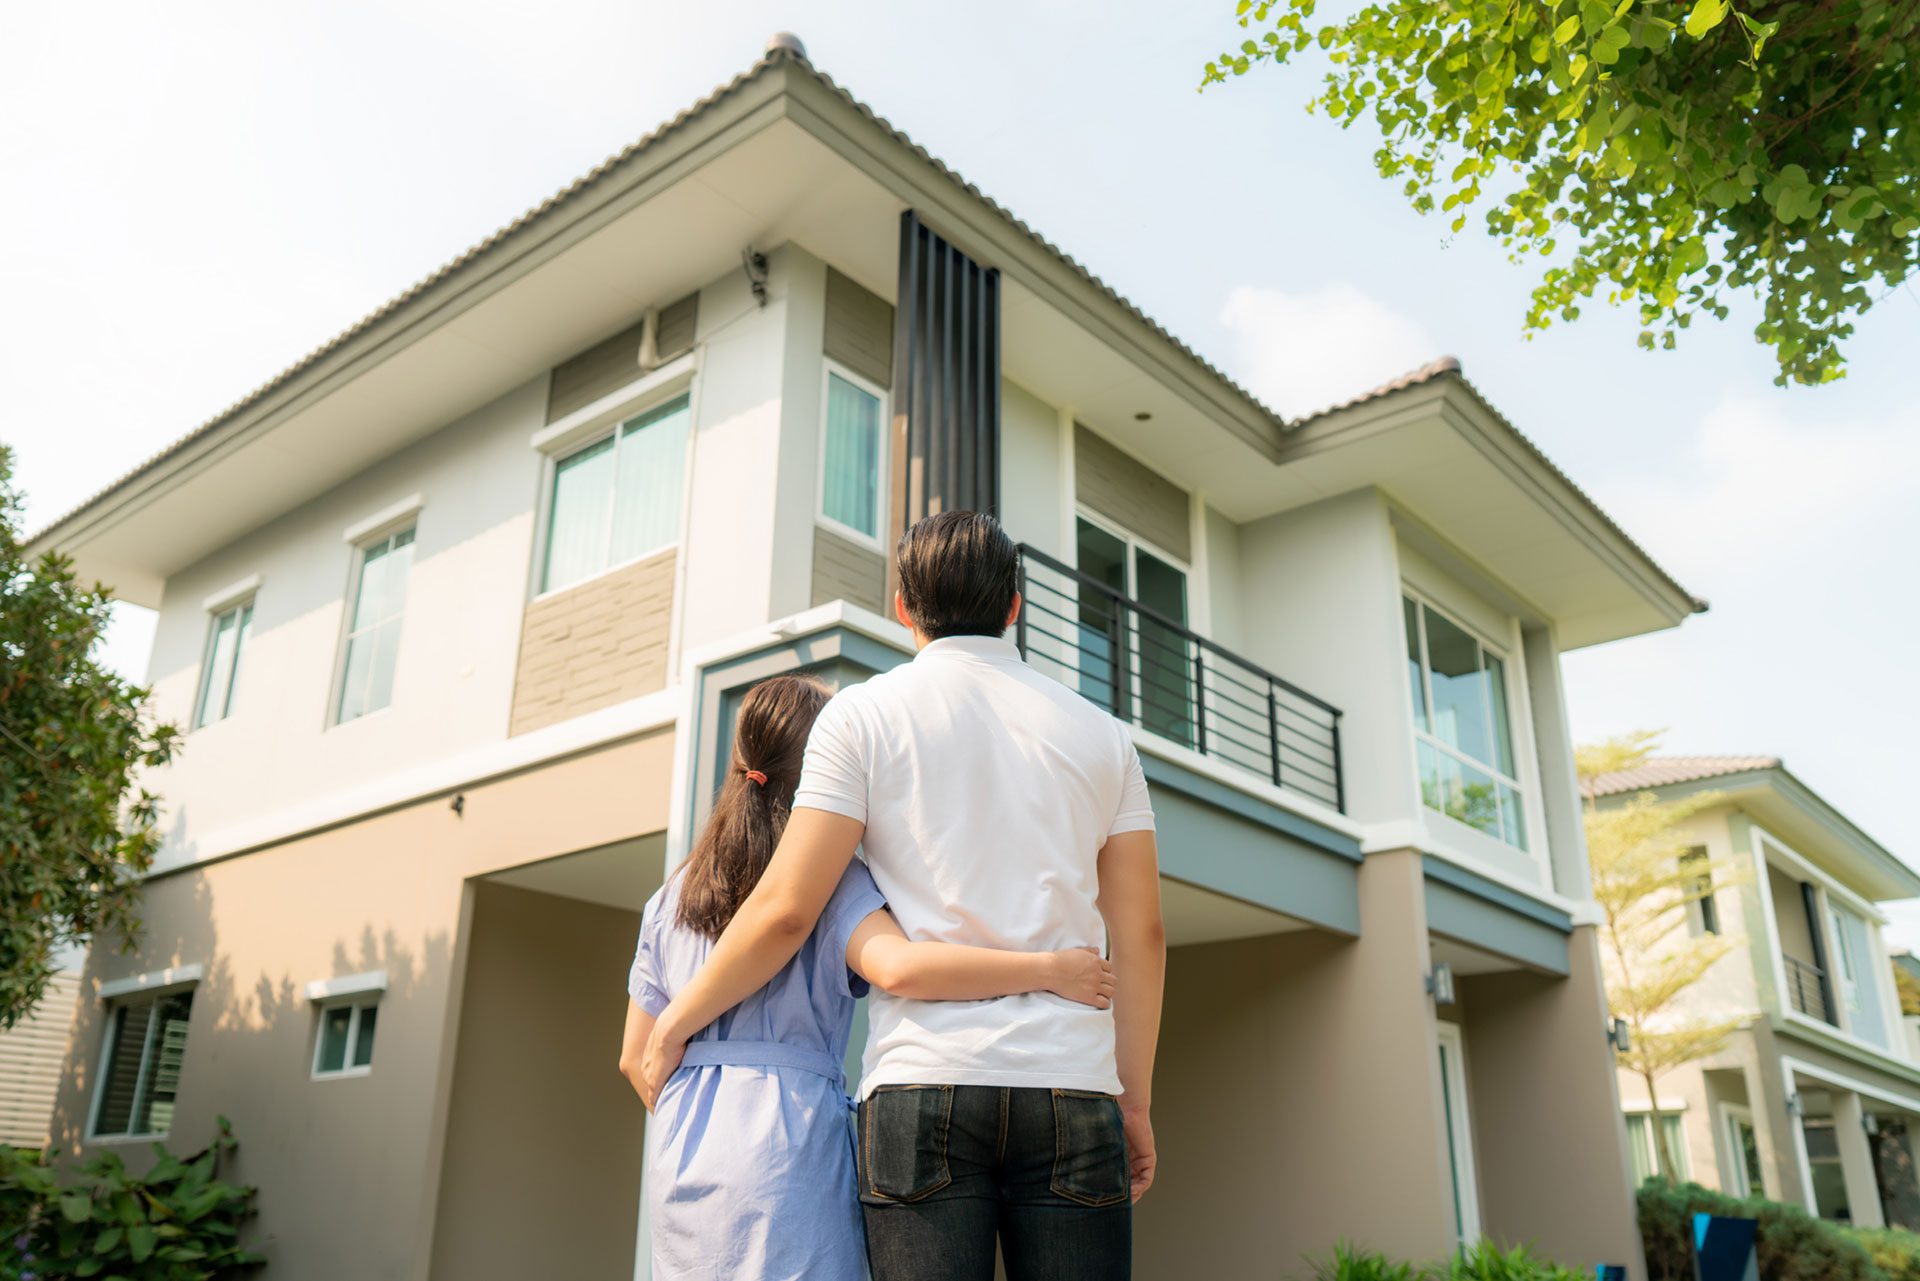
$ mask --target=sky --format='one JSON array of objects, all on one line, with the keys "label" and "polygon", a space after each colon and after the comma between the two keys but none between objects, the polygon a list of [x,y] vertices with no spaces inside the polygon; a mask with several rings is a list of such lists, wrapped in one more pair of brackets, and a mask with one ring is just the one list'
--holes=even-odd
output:
[{"label": "sky", "polygon": [[[155,6],[110,1],[104,6],[6,5],[0,16],[0,440],[13,446],[31,530],[63,513],[438,266],[749,65],[776,30],[797,31],[817,66],[1278,408],[1294,413],[1338,400],[1445,353],[1457,356],[1474,383],[1712,611],[1672,631],[1568,655],[1569,706],[1580,739],[1663,728],[1668,751],[1771,754],[1906,861],[1920,865],[1920,806],[1913,805],[1920,673],[1920,284],[1895,290],[1859,323],[1847,380],[1824,388],[1776,390],[1746,302],[1724,324],[1696,323],[1676,353],[1639,352],[1633,315],[1593,304],[1579,322],[1526,342],[1520,325],[1532,279],[1481,232],[1418,216],[1372,168],[1373,136],[1304,113],[1313,69],[1261,70],[1223,88],[1195,92],[1206,58],[1238,40],[1233,0],[815,4],[445,0]],[[125,606],[106,642],[111,662],[143,676],[152,616]],[[1894,908],[1894,940],[1920,948],[1920,902]]]}]

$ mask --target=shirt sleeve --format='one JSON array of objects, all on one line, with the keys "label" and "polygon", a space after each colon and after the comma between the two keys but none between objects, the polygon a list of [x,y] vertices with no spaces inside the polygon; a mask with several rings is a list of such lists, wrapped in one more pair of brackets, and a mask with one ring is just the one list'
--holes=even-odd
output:
[{"label": "shirt sleeve", "polygon": [[868,739],[849,691],[843,691],[831,699],[814,724],[804,755],[801,775],[793,801],[793,807],[823,810],[865,823],[868,815],[870,753]]},{"label": "shirt sleeve", "polygon": [[1118,729],[1121,738],[1123,775],[1120,802],[1108,832],[1109,836],[1135,831],[1154,831],[1155,821],[1143,769],[1135,745],[1125,727],[1121,725]]},{"label": "shirt sleeve", "polygon": [[863,860],[855,858],[850,864],[828,905],[819,928],[820,970],[823,975],[839,977],[838,990],[855,999],[866,995],[870,986],[846,964],[846,951],[852,934],[867,917],[887,906]]},{"label": "shirt sleeve", "polygon": [[658,1017],[669,1004],[670,997],[663,986],[660,946],[662,899],[657,893],[648,903],[644,911],[635,957],[630,969],[628,991],[630,998],[651,1016]]}]

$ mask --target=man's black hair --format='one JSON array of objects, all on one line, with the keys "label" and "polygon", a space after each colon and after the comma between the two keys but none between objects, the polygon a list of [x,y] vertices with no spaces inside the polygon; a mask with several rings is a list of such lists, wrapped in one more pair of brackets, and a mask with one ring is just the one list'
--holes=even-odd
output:
[{"label": "man's black hair", "polygon": [[957,509],[924,518],[906,531],[896,547],[900,589],[906,612],[920,631],[932,639],[962,635],[1002,636],[1018,585],[1019,559],[1016,547],[993,516]]}]

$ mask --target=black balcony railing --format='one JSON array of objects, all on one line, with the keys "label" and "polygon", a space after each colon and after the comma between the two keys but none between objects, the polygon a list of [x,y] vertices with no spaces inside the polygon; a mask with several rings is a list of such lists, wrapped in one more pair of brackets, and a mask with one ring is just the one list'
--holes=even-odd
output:
[{"label": "black balcony railing", "polygon": [[1803,1015],[1837,1026],[1837,1021],[1825,972],[1819,967],[1784,953],[1783,958],[1789,1001],[1792,1008]]},{"label": "black balcony railing", "polygon": [[1021,546],[1023,607],[1016,623],[1016,641],[1030,663],[1077,690],[1118,717],[1173,742],[1263,777],[1277,786],[1344,812],[1339,709],[1197,634],[1170,617],[1041,552]]}]

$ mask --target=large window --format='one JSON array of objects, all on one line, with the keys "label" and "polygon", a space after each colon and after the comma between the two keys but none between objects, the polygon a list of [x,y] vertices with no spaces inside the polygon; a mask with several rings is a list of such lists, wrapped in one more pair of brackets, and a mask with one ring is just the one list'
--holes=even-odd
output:
[{"label": "large window", "polygon": [[1118,716],[1175,742],[1190,745],[1196,740],[1193,647],[1184,634],[1156,620],[1144,610],[1182,628],[1188,625],[1188,581],[1186,568],[1141,544],[1136,538],[1082,516],[1076,521],[1077,569],[1121,597],[1145,607],[1143,612],[1130,609],[1109,595],[1084,586],[1079,592],[1078,617],[1080,692]]},{"label": "large window", "polygon": [[390,703],[407,584],[413,553],[415,530],[410,525],[361,548],[345,646],[335,721],[344,723],[385,707]]},{"label": "large window", "polygon": [[193,721],[195,729],[231,715],[243,651],[250,634],[253,603],[249,600],[226,607],[213,618],[204,657]]},{"label": "large window", "polygon": [[1709,851],[1705,847],[1695,846],[1684,850],[1680,856],[1681,871],[1693,873],[1688,877],[1688,891],[1695,896],[1688,904],[1689,931],[1695,936],[1720,933],[1721,929],[1714,892]]},{"label": "large window", "polygon": [[165,1135],[170,1127],[186,1050],[192,993],[188,990],[116,1002],[110,1009],[100,1080],[95,1103],[92,1134],[97,1137]]},{"label": "large window", "polygon": [[1524,810],[1517,775],[1504,660],[1457,623],[1427,603],[1408,595],[1403,599],[1409,676],[1422,798],[1427,806],[1524,851],[1527,847]]},{"label": "large window", "polygon": [[1854,1035],[1884,1048],[1889,1045],[1885,1020],[1882,1016],[1878,971],[1885,967],[1884,953],[1873,941],[1873,934],[1867,921],[1855,912],[1834,902],[1829,894],[1829,912],[1832,940],[1830,963],[1836,975],[1839,999],[1846,1009],[1848,1028]]},{"label": "large window", "polygon": [[820,514],[823,520],[878,546],[884,517],[884,453],[885,431],[882,395],[878,391],[836,370],[828,369],[820,483]]},{"label": "large window", "polygon": [[683,395],[621,423],[613,433],[562,458],[555,466],[540,591],[552,591],[665,548],[678,540],[690,413],[688,396]]}]

